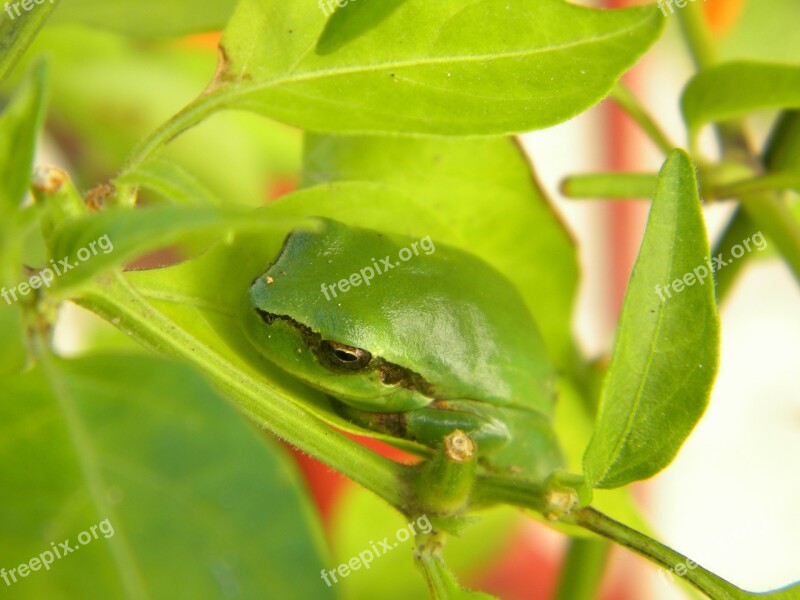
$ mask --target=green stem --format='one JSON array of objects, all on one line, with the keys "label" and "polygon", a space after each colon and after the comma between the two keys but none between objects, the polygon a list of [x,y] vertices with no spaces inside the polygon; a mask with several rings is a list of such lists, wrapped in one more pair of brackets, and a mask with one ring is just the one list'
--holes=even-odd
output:
[{"label": "green stem", "polygon": [[657,184],[657,174],[653,173],[591,173],[569,176],[562,182],[561,191],[563,195],[570,198],[625,199],[649,199],[653,197]]},{"label": "green stem", "polygon": [[740,197],[742,195],[778,191],[783,191],[791,189],[800,191],[800,174],[789,172],[772,172],[767,174],[745,179],[729,184],[710,188],[710,192],[714,197],[723,199]]},{"label": "green stem", "polygon": [[696,67],[700,70],[707,68],[716,62],[716,52],[714,43],[706,22],[702,4],[688,4],[678,11],[680,23],[685,37],[688,43],[689,50]]},{"label": "green stem", "polygon": [[208,92],[202,94],[155,130],[138,144],[126,160],[121,171],[120,175],[127,173],[145,161],[173,139],[190,128],[196,125],[219,109],[219,96],[213,92]]},{"label": "green stem", "polygon": [[742,207],[757,228],[773,240],[779,250],[793,271],[796,278],[800,281],[800,226],[785,201],[773,194],[768,193],[740,196],[740,203]]},{"label": "green stem", "polygon": [[74,301],[116,325],[130,336],[152,350],[174,356],[196,366],[230,394],[250,417],[290,444],[313,456],[372,491],[395,507],[401,507],[405,499],[404,488],[405,468],[373,452],[334,430],[286,397],[262,379],[243,371],[174,323],[165,315],[151,306],[119,273],[111,277],[104,277],[81,293]]},{"label": "green stem", "polygon": [[647,134],[657,147],[667,154],[677,146],[671,141],[653,118],[629,89],[621,82],[617,82],[611,92],[610,96],[642,129]]},{"label": "green stem", "polygon": [[471,508],[478,508],[503,503],[530,509],[541,514],[545,514],[548,508],[547,493],[546,487],[541,483],[533,482],[525,479],[496,476],[483,475],[478,477],[471,498]]},{"label": "green stem", "polygon": [[[712,257],[723,253],[723,256],[731,256],[731,248],[753,235],[755,228],[753,222],[739,206],[728,224],[722,236],[712,250]],[[721,305],[733,287],[736,280],[748,260],[752,257],[752,253],[746,253],[739,259],[734,261],[724,268],[719,270],[715,275],[716,283],[716,293],[717,303]]]},{"label": "green stem", "polygon": [[599,596],[599,590],[610,550],[610,544],[602,540],[595,539],[573,538],[570,543],[560,577],[558,590],[555,600],[593,600]]},{"label": "green stem", "polygon": [[591,508],[583,508],[565,517],[562,521],[582,527],[613,541],[643,556],[667,569],[685,571],[684,578],[699,590],[714,600],[739,600],[744,592],[734,585],[691,561],[686,557],[655,540],[622,524]]}]

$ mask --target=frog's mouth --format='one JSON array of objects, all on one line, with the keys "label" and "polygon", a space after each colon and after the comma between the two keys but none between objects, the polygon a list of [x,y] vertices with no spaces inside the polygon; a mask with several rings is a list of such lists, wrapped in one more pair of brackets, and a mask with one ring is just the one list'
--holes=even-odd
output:
[{"label": "frog's mouth", "polygon": [[[352,384],[353,380],[348,378],[350,385],[346,387],[319,385],[320,389],[354,405],[368,405],[363,401],[373,401],[377,398],[385,398],[387,406],[385,410],[396,410],[389,407],[397,402],[406,405],[423,406],[435,400],[436,394],[433,386],[427,382],[423,376],[411,370],[374,355],[367,350],[332,340],[324,339],[318,332],[288,316],[269,312],[255,307],[256,312],[267,325],[272,326],[278,322],[291,327],[299,336],[309,351],[313,353],[322,367],[331,374],[348,376],[361,375],[365,383],[369,382],[360,393],[354,391]],[[369,404],[367,408],[375,410],[374,404]],[[411,396],[417,398],[410,401]]]}]

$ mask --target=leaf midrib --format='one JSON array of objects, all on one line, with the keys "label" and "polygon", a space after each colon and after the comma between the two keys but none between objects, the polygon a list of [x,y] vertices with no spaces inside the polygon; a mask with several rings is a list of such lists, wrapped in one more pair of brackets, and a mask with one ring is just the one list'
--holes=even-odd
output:
[{"label": "leaf midrib", "polygon": [[[250,93],[273,87],[306,81],[368,72],[419,66],[430,66],[439,64],[476,62],[527,57],[548,52],[554,52],[592,44],[619,37],[623,37],[640,26],[653,16],[648,14],[646,18],[614,32],[568,42],[536,48],[494,53],[435,57],[431,58],[416,58],[376,64],[361,64],[335,68],[294,73],[290,72],[285,76],[273,78],[256,83],[237,81],[228,86],[229,93]],[[217,90],[225,90],[227,86],[222,86]],[[247,72],[243,71],[239,74],[240,78]]]},{"label": "leaf midrib", "polygon": [[[608,474],[619,461],[623,449],[629,440],[633,422],[635,421],[641,402],[645,383],[655,355],[653,349],[660,334],[665,311],[665,303],[659,304],[657,320],[653,333],[649,338],[647,362],[638,383],[636,392],[633,399],[633,403],[622,433],[611,454],[612,460],[597,482],[603,482]],[[675,218],[670,242],[669,257],[674,256],[675,244],[677,237],[678,219]]]}]

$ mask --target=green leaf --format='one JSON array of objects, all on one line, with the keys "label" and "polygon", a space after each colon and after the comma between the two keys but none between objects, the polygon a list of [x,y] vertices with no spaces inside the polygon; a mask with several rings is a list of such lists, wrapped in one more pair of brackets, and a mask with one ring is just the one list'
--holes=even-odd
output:
[{"label": "green leaf", "polygon": [[21,85],[0,117],[0,295],[0,329],[3,333],[0,343],[0,375],[16,372],[23,368],[27,359],[24,325],[21,306],[14,299],[22,271],[21,241],[24,229],[18,218],[18,212],[30,181],[36,143],[42,123],[44,112],[47,68],[45,63],[39,63]]},{"label": "green leaf", "polygon": [[628,199],[651,198],[657,185],[657,176],[649,173],[600,173],[598,174],[584,174],[571,176],[565,179],[561,188],[563,194],[572,198],[597,198],[601,199],[614,198],[624,198]]},{"label": "green leaf", "polygon": [[[317,194],[317,198],[289,196],[275,203],[274,210],[327,216],[356,225],[411,235],[430,235],[435,239],[463,249],[482,258],[511,280],[521,292],[544,338],[551,356],[561,365],[567,365],[572,358],[571,320],[578,279],[577,255],[573,240],[542,190],[521,147],[513,139],[441,139],[325,136],[307,135],[304,165],[304,185],[338,182],[379,184],[387,190],[385,198],[368,199],[377,192],[365,189],[367,196],[360,198],[354,187],[352,195],[338,186],[330,192],[309,190],[306,194]],[[408,197],[395,204],[390,200],[396,192]],[[407,217],[411,205],[415,207],[413,220]],[[340,196],[337,203],[330,194]]]},{"label": "green leaf", "polygon": [[542,128],[571,118],[604,98],[615,82],[659,36],[664,19],[654,6],[611,11],[590,9],[555,0],[510,3],[503,0],[480,0],[466,5],[458,0],[409,0],[387,4],[384,0],[360,0],[340,9],[326,25],[325,15],[304,1],[245,0],[239,3],[222,40],[224,61],[208,93],[197,102],[205,108],[192,112],[198,119],[217,108],[245,108],[311,130],[337,132],[393,132],[439,134],[500,134]]},{"label": "green leaf", "polygon": [[[45,356],[41,369],[4,381],[0,417],[4,430],[0,453],[5,465],[0,506],[0,564],[8,570],[58,546],[63,540],[80,549],[53,561],[46,572],[31,572],[3,591],[8,598],[182,598],[213,599],[233,597],[327,598],[333,595],[307,573],[318,573],[323,567],[320,526],[311,519],[307,498],[300,491],[296,474],[275,443],[259,434],[192,369],[157,359],[133,355],[115,355],[67,361]],[[81,534],[95,525],[96,537]]]},{"label": "green leaf", "polygon": [[765,63],[746,61],[736,61],[722,64],[703,70],[688,83],[682,98],[682,110],[692,138],[696,136],[700,127],[706,123],[723,121],[738,118],[759,110],[782,108],[800,108],[800,65]]},{"label": "green leaf", "polygon": [[19,2],[6,2],[3,10],[0,14],[0,82],[4,81],[33,41],[39,31],[55,8],[59,6],[60,0],[51,0],[42,4],[33,4],[30,10],[20,9]]},{"label": "green leaf", "polygon": [[[594,433],[584,456],[584,470],[593,487],[612,488],[650,477],[669,464],[705,410],[718,362],[719,322],[715,304],[713,280],[706,259],[709,253],[693,164],[683,151],[675,150],[663,166],[644,238],[626,293],[610,367],[603,387],[600,410]],[[707,279],[699,282],[704,270]]]},{"label": "green leaf", "polygon": [[138,0],[134,2],[127,0],[69,0],[54,16],[54,22],[74,22],[83,23],[94,28],[111,30],[132,36],[148,38],[153,37],[175,37],[198,32],[213,31],[222,29],[233,11],[236,0],[216,0],[212,2],[201,0],[172,0],[168,3],[161,0]]},{"label": "green leaf", "polygon": [[5,217],[17,211],[29,186],[35,149],[45,110],[47,65],[42,61],[31,71],[30,75],[22,84],[0,117],[0,217]]},{"label": "green leaf", "polygon": [[[226,210],[211,207],[161,206],[141,209],[112,208],[67,221],[55,229],[50,245],[52,259],[57,263],[46,266],[56,269],[55,288],[63,292],[80,284],[111,268],[125,263],[147,252],[189,240],[203,250],[215,241],[237,230],[260,229],[273,226],[285,229],[286,223],[272,223],[261,221],[250,211]],[[69,268],[61,260],[67,260]]]}]

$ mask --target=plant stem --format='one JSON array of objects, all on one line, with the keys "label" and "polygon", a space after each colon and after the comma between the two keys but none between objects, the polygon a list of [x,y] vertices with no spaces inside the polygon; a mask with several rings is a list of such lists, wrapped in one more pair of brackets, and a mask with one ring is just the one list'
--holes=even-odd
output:
[{"label": "plant stem", "polygon": [[568,198],[627,199],[651,199],[657,186],[657,173],[632,173],[616,172],[614,173],[589,173],[570,176],[563,181],[561,187],[562,194]]},{"label": "plant stem", "polygon": [[121,171],[120,175],[125,174],[141,164],[177,136],[200,122],[218,109],[218,95],[211,92],[203,93],[155,130],[138,144],[126,160]]},{"label": "plant stem", "polygon": [[543,484],[523,479],[499,476],[482,475],[478,477],[471,498],[471,507],[478,508],[503,503],[533,510],[541,514],[545,514],[548,505],[546,488]]},{"label": "plant stem", "polygon": [[[731,255],[731,248],[753,235],[754,226],[751,220],[741,207],[737,207],[736,211],[729,221],[723,233],[712,250],[712,256],[717,256],[718,254]],[[721,269],[715,274],[716,284],[715,288],[717,304],[721,305],[733,287],[737,277],[753,254],[747,253],[739,259],[728,265],[725,269]]]},{"label": "plant stem", "polygon": [[690,4],[679,10],[679,20],[693,60],[698,70],[706,69],[717,61],[714,43],[706,22],[702,4]]},{"label": "plant stem", "polygon": [[628,87],[621,82],[617,82],[610,94],[612,99],[636,122],[655,144],[660,149],[666,154],[677,146],[669,139],[665,133]]},{"label": "plant stem", "polygon": [[[743,591],[734,585],[693,562],[687,564],[688,558],[657,541],[618,522],[592,508],[582,508],[563,518],[564,522],[573,524],[592,531],[629,549],[668,569],[673,570],[681,564],[685,567],[685,579],[706,595],[716,600],[736,600],[742,597]],[[687,568],[691,565],[697,565],[693,568]]]},{"label": "plant stem", "polygon": [[570,543],[559,580],[559,586],[555,600],[593,600],[599,596],[599,589],[609,554],[610,546],[608,542],[596,539],[573,538]]}]

